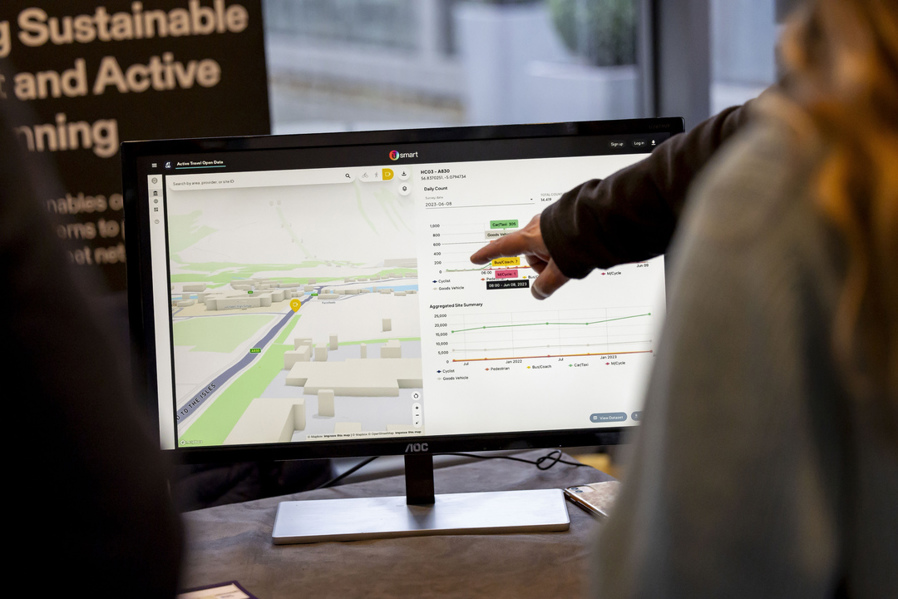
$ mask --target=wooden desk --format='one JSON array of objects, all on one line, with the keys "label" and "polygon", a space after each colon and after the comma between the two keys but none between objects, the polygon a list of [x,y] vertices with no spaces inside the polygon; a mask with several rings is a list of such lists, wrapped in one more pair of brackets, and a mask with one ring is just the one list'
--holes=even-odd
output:
[{"label": "wooden desk", "polygon": [[[285,500],[318,499],[349,497],[404,495],[404,478],[392,477],[327,489],[195,511],[184,515],[187,532],[187,555],[181,587],[188,588],[235,580],[260,599],[307,597],[373,598],[386,597],[416,598],[439,597],[580,597],[585,591],[592,540],[599,524],[577,506],[568,503],[572,526],[567,532],[528,534],[432,536],[353,542],[274,546],[270,538],[278,502]],[[552,488],[610,480],[608,475],[589,467],[577,468],[559,464],[544,472],[531,465],[496,459],[435,470],[436,493]],[[521,455],[532,460],[548,452],[539,450]]]}]

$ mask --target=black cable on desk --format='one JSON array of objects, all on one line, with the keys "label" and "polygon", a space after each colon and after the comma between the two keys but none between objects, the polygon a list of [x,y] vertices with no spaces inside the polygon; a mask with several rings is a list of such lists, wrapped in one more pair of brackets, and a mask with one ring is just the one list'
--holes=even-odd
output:
[{"label": "black cable on desk", "polygon": [[[534,460],[530,460],[513,456],[499,455],[481,455],[469,453],[442,453],[436,455],[446,455],[484,460],[495,459],[505,459],[524,463],[534,465],[541,470],[547,470],[559,463],[575,467],[582,467],[587,465],[577,462],[573,462],[562,459],[563,453],[561,450],[554,450]],[[315,489],[327,488],[332,486],[344,478],[356,472],[373,461],[380,456],[373,456],[357,464],[343,473],[320,485]]]},{"label": "black cable on desk", "polygon": [[[451,455],[485,460],[488,459],[505,459],[534,465],[541,470],[547,470],[559,463],[575,467],[582,467],[587,465],[577,462],[573,462],[562,459],[563,453],[561,450],[554,450],[534,460],[530,460],[513,456],[497,455],[492,455],[488,456],[466,453],[446,453],[440,455]],[[550,462],[545,465],[545,462]]]},{"label": "black cable on desk", "polygon": [[354,466],[341,474],[322,484],[315,488],[314,490],[325,488],[329,488],[344,478],[352,474],[373,461],[380,456],[372,456]]}]

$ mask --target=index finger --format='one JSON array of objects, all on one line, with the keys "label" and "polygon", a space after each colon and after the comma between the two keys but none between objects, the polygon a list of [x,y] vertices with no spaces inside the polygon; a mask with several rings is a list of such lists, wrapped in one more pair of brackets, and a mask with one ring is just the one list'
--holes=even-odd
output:
[{"label": "index finger", "polygon": [[471,262],[478,264],[484,264],[496,258],[510,256],[518,256],[526,252],[527,248],[526,240],[521,232],[514,232],[500,238],[492,241],[485,246],[476,251],[470,258]]}]

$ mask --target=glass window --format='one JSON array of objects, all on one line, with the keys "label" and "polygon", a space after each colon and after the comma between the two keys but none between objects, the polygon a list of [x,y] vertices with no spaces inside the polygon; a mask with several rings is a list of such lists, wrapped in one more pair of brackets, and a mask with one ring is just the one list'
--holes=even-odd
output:
[{"label": "glass window", "polygon": [[778,31],[774,0],[711,0],[711,83],[710,96],[711,114],[715,114],[726,107],[741,104],[757,95],[774,82],[776,77],[775,48]]},{"label": "glass window", "polygon": [[641,116],[643,71],[637,63],[639,0],[265,0],[267,50],[273,131],[279,133],[624,118]]}]

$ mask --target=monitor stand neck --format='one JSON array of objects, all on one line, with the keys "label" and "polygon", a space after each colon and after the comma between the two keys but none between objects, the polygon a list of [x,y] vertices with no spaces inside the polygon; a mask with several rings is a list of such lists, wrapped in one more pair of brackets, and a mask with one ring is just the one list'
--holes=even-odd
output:
[{"label": "monitor stand neck", "polygon": [[433,467],[433,454],[406,454],[405,459],[406,505],[416,505],[420,506],[433,505],[435,501]]},{"label": "monitor stand neck", "polygon": [[562,489],[547,489],[445,494],[435,495],[433,461],[432,454],[405,455],[406,497],[362,497],[338,499],[286,501],[279,504],[272,533],[273,544],[308,543],[326,541],[347,541],[443,534],[479,534],[563,531],[569,529],[569,517]]}]

